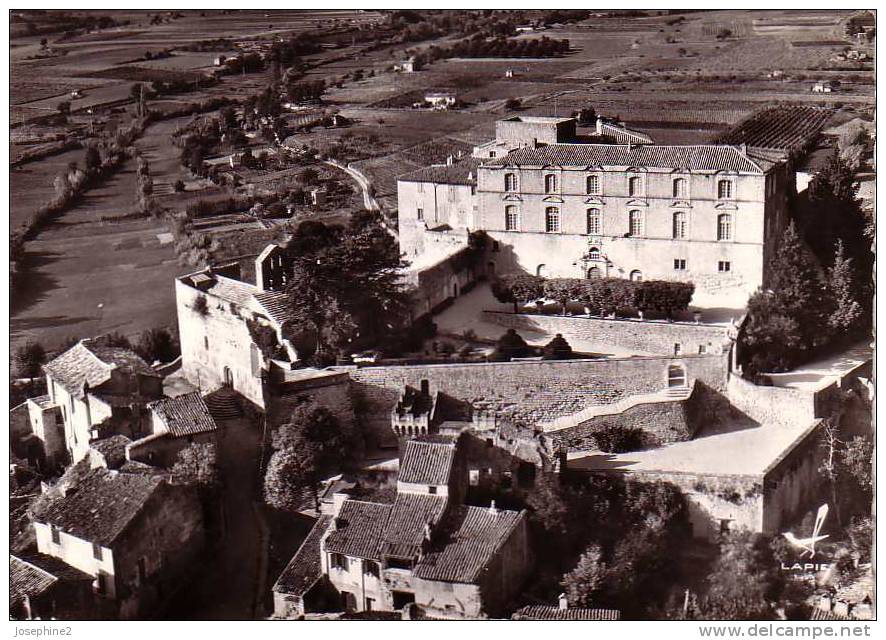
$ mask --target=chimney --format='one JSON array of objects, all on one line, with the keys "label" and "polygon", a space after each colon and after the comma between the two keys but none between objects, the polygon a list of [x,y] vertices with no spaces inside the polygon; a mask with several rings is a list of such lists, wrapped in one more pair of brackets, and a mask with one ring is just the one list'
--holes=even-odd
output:
[{"label": "chimney", "polygon": [[596,131],[597,135],[602,135],[603,119],[601,118],[603,117],[598,115],[596,121]]},{"label": "chimney", "polygon": [[424,540],[429,543],[430,543],[432,539],[432,528],[430,522],[424,524]]},{"label": "chimney", "polygon": [[561,593],[558,597],[558,606],[559,610],[563,611],[567,610],[569,606],[567,598],[565,593]]},{"label": "chimney", "polygon": [[345,501],[351,497],[347,493],[339,492],[335,492],[332,497],[333,497],[333,511],[332,516],[337,517]]},{"label": "chimney", "polygon": [[741,152],[746,155],[747,153],[747,145],[746,143],[742,143],[740,146]]},{"label": "chimney", "polygon": [[453,165],[454,163],[454,156],[450,154],[447,158],[446,164],[449,165]]},{"label": "chimney", "polygon": [[489,513],[492,514],[497,514],[498,510],[496,506],[495,500],[492,500],[489,509]]}]

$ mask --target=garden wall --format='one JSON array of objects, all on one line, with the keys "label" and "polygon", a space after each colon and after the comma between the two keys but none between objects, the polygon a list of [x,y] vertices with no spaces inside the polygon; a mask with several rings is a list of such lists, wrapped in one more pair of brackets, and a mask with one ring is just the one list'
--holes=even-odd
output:
[{"label": "garden wall", "polygon": [[709,388],[725,390],[728,362],[727,354],[681,357],[646,357],[588,360],[479,363],[353,367],[349,368],[355,403],[363,421],[376,433],[390,432],[390,414],[407,384],[419,389],[426,380],[430,394],[442,391],[477,408],[495,412],[500,417],[532,425],[575,413],[593,405],[607,404],[631,395],[650,393],[667,387],[667,366],[677,364],[685,367],[689,386],[700,380]]},{"label": "garden wall", "polygon": [[728,335],[729,328],[721,325],[699,324],[682,322],[644,321],[625,319],[611,319],[570,316],[531,314],[518,314],[495,311],[483,311],[484,320],[519,331],[544,332],[550,334],[561,333],[569,342],[582,341],[603,344],[641,354],[674,355],[676,345],[680,345],[680,352],[684,354],[698,354],[702,348],[706,353],[728,353],[730,342]]}]

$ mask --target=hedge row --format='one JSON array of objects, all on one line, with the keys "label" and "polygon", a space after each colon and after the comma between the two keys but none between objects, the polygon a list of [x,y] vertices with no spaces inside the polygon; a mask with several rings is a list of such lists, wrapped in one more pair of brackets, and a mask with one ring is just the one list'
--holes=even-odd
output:
[{"label": "hedge row", "polygon": [[560,278],[547,279],[529,275],[502,275],[492,285],[493,294],[500,302],[514,302],[516,312],[517,303],[525,303],[544,298],[554,300],[565,306],[572,301],[582,304],[593,312],[598,311],[603,315],[615,314],[628,316],[637,310],[670,316],[676,311],[686,310],[690,304],[695,288],[693,283],[652,280],[639,282],[617,278],[586,279]]}]

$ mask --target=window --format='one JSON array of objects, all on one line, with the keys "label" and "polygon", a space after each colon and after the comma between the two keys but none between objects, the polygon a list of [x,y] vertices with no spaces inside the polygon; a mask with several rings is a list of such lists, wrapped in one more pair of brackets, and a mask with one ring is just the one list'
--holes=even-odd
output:
[{"label": "window", "polygon": [[511,173],[507,173],[504,178],[505,190],[511,192],[517,191],[517,178],[516,174]]},{"label": "window", "polygon": [[682,212],[677,212],[673,214],[673,238],[678,239],[686,238],[687,232],[687,220],[686,213]]},{"label": "window", "polygon": [[372,576],[378,578],[380,574],[379,564],[377,562],[369,560],[365,560],[364,563],[364,574]]},{"label": "window", "polygon": [[50,525],[51,533],[51,538],[53,543],[59,545],[61,544],[60,531],[57,527]]},{"label": "window", "polygon": [[636,196],[641,195],[642,191],[642,181],[641,177],[637,176],[633,176],[628,179],[628,196]]},{"label": "window", "polygon": [[93,543],[92,548],[93,546],[93,557],[97,560],[101,561],[103,559],[102,548],[100,544]]},{"label": "window", "polygon": [[424,183],[418,183],[417,191],[420,193],[424,193]]},{"label": "window", "polygon": [[348,572],[349,567],[348,558],[342,554],[336,553],[332,553],[330,556],[330,563],[333,568],[337,568]]},{"label": "window", "polygon": [[700,344],[698,347],[698,355],[702,355],[707,353],[707,349],[705,344]]},{"label": "window", "polygon": [[96,589],[99,594],[108,594],[108,575],[100,571],[97,576]]},{"label": "window", "polygon": [[674,343],[674,355],[680,355],[682,351],[682,347],[680,343]]},{"label": "window", "polygon": [[641,212],[637,210],[629,211],[629,235],[633,237],[638,237],[643,235],[643,221]]},{"label": "window", "polygon": [[448,188],[448,200],[453,203],[456,199],[456,193],[457,195],[456,187],[450,185]]},{"label": "window", "polygon": [[479,469],[470,469],[469,472],[469,482],[470,486],[477,486],[479,483]]},{"label": "window", "polygon": [[642,281],[642,272],[638,270],[633,270],[630,274],[630,280],[633,281],[638,282]]},{"label": "window", "polygon": [[587,233],[597,235],[602,234],[601,213],[599,209],[594,208],[587,211]]},{"label": "window", "polygon": [[495,158],[496,156],[496,152],[494,151],[490,151],[489,153],[489,157],[491,158]]},{"label": "window", "polygon": [[428,493],[432,495],[438,494],[437,493],[437,487],[432,485],[429,485],[428,488]]},{"label": "window", "polygon": [[720,241],[727,241],[732,239],[732,218],[730,214],[719,214],[717,221],[717,239]]},{"label": "window", "polygon": [[673,198],[686,198],[688,193],[687,186],[687,182],[685,178],[677,178],[673,180]]},{"label": "window", "polygon": [[684,259],[674,259],[674,270],[682,271],[686,270],[686,260]]},{"label": "window", "polygon": [[138,574],[138,580],[140,584],[145,582],[147,574],[146,558],[142,557],[138,560],[137,568]]},{"label": "window", "polygon": [[557,176],[552,174],[545,175],[545,193],[556,193],[558,189],[558,181]]},{"label": "window", "polygon": [[370,611],[374,610],[374,599],[366,596],[365,601],[365,609],[366,611]]},{"label": "window", "polygon": [[731,271],[731,262],[727,261],[718,261],[718,271],[722,273]]},{"label": "window", "polygon": [[586,179],[586,194],[597,195],[601,194],[600,183],[600,177],[597,175],[589,175]]},{"label": "window", "polygon": [[417,218],[420,222],[424,220],[424,215],[423,208],[417,208]]},{"label": "window", "polygon": [[547,207],[545,215],[545,231],[548,233],[558,233],[560,230],[560,218],[559,209],[556,207]]},{"label": "window", "polygon": [[209,344],[208,337],[206,336],[204,336],[204,346],[205,350],[208,350],[209,348]]},{"label": "window", "polygon": [[598,279],[602,277],[602,273],[599,267],[595,267],[588,268],[587,277],[589,279]]},{"label": "window", "polygon": [[498,241],[493,241],[492,246],[492,251],[495,252],[499,252],[500,250],[500,245]]},{"label": "window", "polygon": [[719,180],[717,184],[717,193],[718,199],[731,199],[733,196],[733,186],[732,181],[728,180]]},{"label": "window", "polygon": [[591,247],[588,252],[588,260],[600,260],[602,255],[599,248],[595,247]]},{"label": "window", "polygon": [[510,205],[505,207],[505,231],[515,231],[519,229],[519,215],[516,206]]}]

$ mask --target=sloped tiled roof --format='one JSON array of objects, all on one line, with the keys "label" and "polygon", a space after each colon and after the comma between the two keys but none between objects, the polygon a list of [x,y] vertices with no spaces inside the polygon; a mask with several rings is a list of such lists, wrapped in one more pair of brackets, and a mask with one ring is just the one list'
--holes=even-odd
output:
[{"label": "sloped tiled roof", "polygon": [[603,134],[612,138],[619,144],[626,144],[629,142],[651,144],[655,141],[646,134],[636,130],[632,130],[627,128],[607,123],[602,123],[601,128]]},{"label": "sloped tiled roof", "polygon": [[354,500],[346,500],[342,505],[339,515],[335,520],[335,529],[331,531],[325,542],[325,549],[330,552],[341,553],[350,556],[370,559],[378,558],[378,548],[380,539],[392,509],[392,505]]},{"label": "sloped tiled roof", "polygon": [[537,605],[530,605],[522,608],[513,614],[513,620],[535,620],[539,621],[550,620],[595,621],[615,621],[620,620],[621,614],[619,610],[611,609],[583,608],[573,608],[561,609],[557,606]]},{"label": "sloped tiled roof", "polygon": [[448,499],[443,496],[423,494],[398,493],[392,508],[381,539],[380,552],[384,555],[399,557],[413,557],[419,554],[424,537],[426,524],[435,525],[443,515]]},{"label": "sloped tiled roof", "polygon": [[425,579],[451,582],[474,583],[502,545],[525,516],[523,511],[495,510],[480,507],[462,506],[451,510],[440,532],[434,534],[444,541],[440,548],[433,547],[427,551],[414,570],[415,575]]},{"label": "sloped tiled roof", "polygon": [[53,525],[65,532],[85,540],[107,546],[113,544],[135,518],[142,511],[149,500],[163,485],[163,477],[117,472],[100,468],[92,471],[73,487],[68,489],[67,495],[49,501],[34,514],[36,521]]},{"label": "sloped tiled roof", "polygon": [[213,282],[209,287],[204,289],[207,293],[244,308],[250,308],[254,294],[261,291],[256,286],[237,280],[221,276],[215,274],[212,276]]},{"label": "sloped tiled roof", "polygon": [[448,484],[452,471],[456,450],[454,441],[437,442],[414,440],[410,440],[406,444],[402,458],[398,477],[398,481],[408,483],[431,485],[444,485]]},{"label": "sloped tiled roof", "polygon": [[273,588],[274,592],[297,596],[303,595],[318,581],[322,574],[320,552],[320,540],[328,528],[333,517],[326,515],[321,515],[284,570],[278,578]]},{"label": "sloped tiled roof", "polygon": [[292,318],[291,314],[289,302],[287,295],[283,293],[272,291],[254,293],[254,298],[272,321],[281,326]]},{"label": "sloped tiled roof", "polygon": [[44,410],[55,408],[57,407],[52,401],[49,395],[40,396],[29,398],[29,401],[33,402],[40,408]]},{"label": "sloped tiled roof", "polygon": [[100,339],[84,339],[51,361],[44,365],[44,369],[55,382],[63,386],[68,392],[80,397],[84,383],[91,387],[97,387],[110,378],[112,370],[119,369],[130,375],[138,374],[158,377],[157,373],[140,357],[129,349],[104,346]]},{"label": "sloped tiled roof", "polygon": [[61,580],[74,581],[92,581],[93,577],[79,570],[56,558],[43,554],[35,554],[18,557],[10,554],[10,566],[9,585],[10,607],[15,606],[22,602],[25,597],[32,597],[43,593]]},{"label": "sloped tiled roof", "polygon": [[160,420],[172,436],[181,437],[217,430],[217,426],[205,402],[198,392],[194,391],[174,397],[165,398],[151,403],[148,406]]},{"label": "sloped tiled roof", "polygon": [[445,164],[432,165],[398,176],[398,180],[402,181],[460,185],[477,185],[477,169],[482,161],[472,158],[467,158],[449,165]]},{"label": "sloped tiled roof", "polygon": [[126,456],[125,454],[126,446],[131,443],[131,439],[122,434],[118,434],[109,437],[91,442],[89,446],[101,454],[105,459],[110,469],[118,467],[124,463]]},{"label": "sloped tiled roof", "polygon": [[578,167],[601,166],[671,168],[705,171],[725,170],[759,174],[772,165],[761,160],[753,160],[736,147],[724,145],[697,145],[691,146],[576,144],[552,144],[535,148],[525,147],[512,152],[502,158],[488,162],[484,166],[500,167],[511,166],[530,166],[534,167],[555,166]]}]

